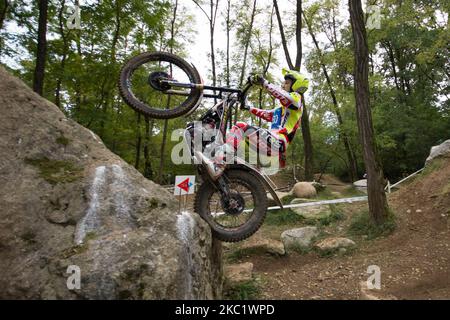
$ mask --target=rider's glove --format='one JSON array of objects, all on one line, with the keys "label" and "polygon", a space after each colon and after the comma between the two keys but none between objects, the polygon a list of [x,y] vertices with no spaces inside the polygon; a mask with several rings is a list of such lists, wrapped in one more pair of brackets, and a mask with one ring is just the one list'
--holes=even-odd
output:
[{"label": "rider's glove", "polygon": [[264,82],[264,78],[260,75],[256,74],[249,76],[249,80],[252,84],[257,85],[262,85]]}]

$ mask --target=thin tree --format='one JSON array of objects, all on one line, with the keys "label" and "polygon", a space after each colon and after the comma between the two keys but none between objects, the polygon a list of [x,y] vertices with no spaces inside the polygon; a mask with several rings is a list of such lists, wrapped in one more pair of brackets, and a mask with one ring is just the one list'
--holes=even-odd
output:
[{"label": "thin tree", "polygon": [[[252,9],[250,17],[250,22],[248,26],[247,30],[244,31],[243,42],[244,46],[243,59],[241,68],[241,72],[239,80],[239,87],[242,87],[244,80],[244,79],[246,72],[247,63],[248,51],[250,46],[253,29],[253,26],[256,13],[257,4],[256,0],[254,0]],[[238,108],[236,108],[234,118],[235,116],[235,122],[236,122],[238,118],[239,112]],[[246,3],[243,4],[244,8],[245,10],[246,8]]]},{"label": "thin tree", "polygon": [[136,142],[135,161],[134,166],[138,171],[139,169],[140,163],[141,147],[142,143],[141,124],[141,114],[138,112],[136,112],[136,131],[137,129],[136,136]]},{"label": "thin tree", "polygon": [[55,95],[55,105],[61,108],[60,94],[62,85],[62,79],[64,74],[66,61],[68,52],[68,42],[67,35],[64,30],[64,19],[63,15],[65,7],[65,1],[67,0],[62,0],[60,9],[58,15],[58,25],[61,38],[63,42],[63,50],[60,64],[60,68],[59,73],[56,84]]},{"label": "thin tree", "polygon": [[243,61],[242,65],[240,78],[239,83],[239,87],[241,87],[243,83],[246,71],[247,62],[248,50],[250,45],[253,28],[254,21],[256,13],[257,4],[257,0],[254,0],[250,18],[250,23],[244,37],[244,50]]},{"label": "thin tree", "polygon": [[225,73],[226,79],[226,86],[230,88],[230,34],[232,26],[231,19],[231,0],[227,0],[226,19],[225,21],[226,27],[227,42],[226,47],[226,75]]},{"label": "thin tree", "polygon": [[[299,71],[301,67],[302,57],[302,43],[301,39],[302,19],[301,20],[302,12],[302,0],[297,0],[296,6],[297,8],[296,15],[296,48],[297,54],[294,66],[288,48],[285,33],[277,0],[273,0],[275,11],[277,18],[283,47],[287,63],[290,69]],[[301,125],[302,135],[304,144],[305,166],[305,180],[314,180],[313,167],[313,148],[310,130],[308,110],[306,106],[304,97],[302,94],[303,116],[302,114]]]},{"label": "thin tree", "polygon": [[213,86],[216,86],[216,79],[217,81],[216,71],[215,52],[214,35],[217,15],[219,4],[219,0],[213,1],[215,0],[210,0],[210,13],[208,14],[199,3],[197,0],[192,0],[201,10],[205,15],[209,22],[210,40],[210,48],[212,75]]},{"label": "thin tree", "polygon": [[385,181],[382,168],[377,156],[369,97],[369,83],[368,79],[369,67],[369,54],[366,31],[364,21],[364,16],[361,4],[361,0],[349,0],[349,5],[350,19],[354,43],[355,60],[354,77],[357,122],[361,141],[363,148],[363,154],[367,173],[369,209],[372,221],[377,224],[381,224],[387,219],[389,209],[384,188]]},{"label": "thin tree", "polygon": [[[164,159],[165,150],[167,137],[168,125],[168,119],[164,120],[163,134],[160,153],[160,164],[158,174],[158,183],[162,184],[163,177]],[[171,22],[170,36],[169,45],[169,49],[170,53],[173,53],[173,45],[175,34],[175,25],[177,16],[178,4],[178,0],[175,0],[173,11],[173,16]],[[170,105],[171,97],[169,95],[167,102],[167,109]],[[172,75],[172,65],[170,65],[170,72]]]},{"label": "thin tree", "polygon": [[153,129],[153,123],[154,123],[153,119],[151,120],[150,121],[148,116],[145,116],[145,126],[144,157],[144,176],[149,179],[153,179],[153,172],[150,155],[151,137]]},{"label": "thin tree", "polygon": [[3,27],[4,21],[5,21],[8,8],[9,5],[8,0],[3,0],[1,1],[0,18],[0,31]]},{"label": "thin tree", "polygon": [[47,41],[46,37],[47,29],[48,4],[48,0],[38,0],[38,4],[39,14],[37,47],[36,54],[36,63],[34,72],[33,85],[33,90],[37,93],[42,96],[43,92],[45,72],[45,68],[47,47]]},{"label": "thin tree", "polygon": [[[326,67],[322,51],[320,48],[317,40],[310,23],[304,12],[303,11],[303,16],[308,29],[310,35],[316,48],[317,53],[319,58],[319,62],[321,66],[323,72],[328,86],[330,95],[332,99],[333,106],[333,110],[335,113],[341,130],[343,130],[343,118],[341,114],[337,99],[336,94]],[[350,140],[348,136],[345,132],[340,132],[340,136],[343,142],[347,157],[350,178],[352,182],[356,180],[357,176],[357,167],[356,158],[353,151],[351,147]],[[330,41],[333,43],[335,41]]]}]

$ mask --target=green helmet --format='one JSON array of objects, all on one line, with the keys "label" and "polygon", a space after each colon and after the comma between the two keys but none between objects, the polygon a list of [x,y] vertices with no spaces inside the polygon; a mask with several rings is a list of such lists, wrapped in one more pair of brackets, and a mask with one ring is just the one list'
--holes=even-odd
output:
[{"label": "green helmet", "polygon": [[293,81],[292,87],[292,91],[298,92],[298,93],[302,94],[306,92],[308,88],[309,84],[309,80],[303,75],[296,71],[283,68],[282,73],[285,79],[289,79]]}]

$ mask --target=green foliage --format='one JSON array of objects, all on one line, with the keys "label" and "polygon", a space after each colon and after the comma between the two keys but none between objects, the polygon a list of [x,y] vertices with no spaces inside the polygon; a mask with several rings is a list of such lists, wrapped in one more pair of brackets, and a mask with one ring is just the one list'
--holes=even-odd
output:
[{"label": "green foliage", "polygon": [[344,198],[345,197],[355,197],[368,195],[362,191],[358,190],[355,186],[351,186],[345,189],[345,190],[341,192]]},{"label": "green foliage", "polygon": [[[172,51],[178,55],[189,58],[188,46],[198,46],[194,41],[194,13],[179,0],[173,31],[171,27],[175,0],[140,1],[112,0],[81,2],[82,30],[69,30],[66,25],[67,9],[73,1],[49,1],[47,58],[44,91],[44,96],[57,104],[67,116],[97,133],[109,148],[148,177],[165,184],[173,183],[174,175],[194,173],[192,165],[175,165],[169,160],[173,146],[180,141],[170,141],[170,135],[174,129],[185,127],[186,122],[197,118],[207,105],[201,106],[193,116],[167,121],[167,138],[163,139],[164,121],[138,118],[135,112],[124,104],[118,93],[116,83],[120,68],[129,57],[141,52],[155,50]],[[381,29],[367,29],[371,61],[369,78],[373,121],[379,155],[387,178],[392,182],[422,167],[431,146],[448,139],[450,135],[449,70],[449,55],[448,1],[402,1],[389,0],[378,3],[382,14]],[[353,80],[354,59],[351,29],[338,0],[321,0],[303,4],[303,10],[319,43],[321,53],[304,45],[302,70],[310,74],[311,88],[305,96],[310,113],[310,122],[314,154],[314,171],[331,173],[344,180],[349,180],[349,159],[344,142],[345,137],[356,159],[357,175],[361,178],[365,171],[356,121]],[[216,50],[217,84],[237,86],[242,74],[247,75],[251,71],[263,73],[270,82],[277,83],[280,78],[279,69],[287,63],[277,60],[283,53],[271,5],[257,1],[253,25],[251,19],[253,0],[231,1],[230,21],[230,70],[227,69],[226,50]],[[38,18],[37,2],[28,0],[10,1],[0,35],[0,62],[31,86],[34,72]],[[304,152],[301,134],[298,133],[288,149],[287,164],[303,165]],[[258,107],[271,108],[275,105],[272,97],[253,87],[248,98]],[[295,9],[282,15],[288,43],[295,41]],[[218,9],[216,34],[226,28],[225,18],[226,10]],[[256,125],[266,125],[245,112],[237,112],[240,120]],[[327,69],[338,107],[333,102],[322,67]],[[56,142],[66,147],[71,142],[60,136]],[[303,44],[309,35],[303,22]],[[243,51],[247,46],[248,52],[245,71]],[[212,78],[207,74],[201,74],[205,79]],[[207,10],[209,3],[201,2]]]},{"label": "green foliage", "polygon": [[338,197],[333,194],[332,193],[328,188],[325,188],[317,193],[317,200],[330,200],[335,199]]},{"label": "green foliage", "polygon": [[396,224],[394,214],[390,212],[387,219],[384,223],[380,225],[376,225],[372,220],[369,215],[367,210],[353,216],[347,233],[351,236],[366,236],[368,240],[371,240],[379,237],[386,236],[392,233],[396,229]]},{"label": "green foliage", "polygon": [[431,173],[441,169],[448,160],[449,159],[441,158],[435,158],[427,164],[421,174],[423,176],[429,175]]},{"label": "green foliage", "polygon": [[289,246],[289,251],[294,252],[295,252],[301,255],[305,255],[313,251],[313,247],[312,246],[308,246],[306,247],[299,244],[293,244]]},{"label": "green foliage", "polygon": [[298,224],[303,222],[304,220],[303,218],[291,210],[289,209],[284,209],[280,210],[274,210],[268,211],[265,219],[265,223],[269,225],[278,225],[276,226],[285,225],[293,225]]},{"label": "green foliage", "polygon": [[253,300],[258,299],[261,293],[261,289],[255,279],[248,281],[244,282],[227,287],[224,294],[224,298],[228,300]]}]

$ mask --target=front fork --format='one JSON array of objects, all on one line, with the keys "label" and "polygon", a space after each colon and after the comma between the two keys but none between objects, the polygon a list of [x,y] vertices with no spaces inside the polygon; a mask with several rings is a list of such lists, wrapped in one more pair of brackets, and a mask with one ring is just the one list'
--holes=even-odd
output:
[{"label": "front fork", "polygon": [[202,166],[199,166],[199,172],[202,177],[203,180],[208,180],[219,192],[221,196],[221,200],[223,204],[225,209],[229,208],[231,199],[230,196],[231,195],[229,187],[229,182],[226,176],[225,172],[216,180],[211,179],[209,175]]}]

